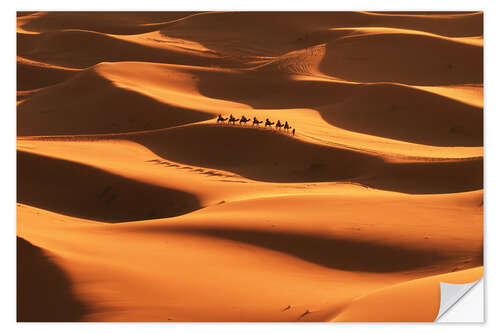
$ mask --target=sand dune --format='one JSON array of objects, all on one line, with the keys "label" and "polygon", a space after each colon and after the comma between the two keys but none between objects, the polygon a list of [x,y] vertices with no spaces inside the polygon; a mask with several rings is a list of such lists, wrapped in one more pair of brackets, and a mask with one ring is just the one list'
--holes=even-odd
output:
[{"label": "sand dune", "polygon": [[189,16],[164,27],[161,31],[167,35],[194,40],[215,50],[234,54],[274,56],[324,42],[326,40],[310,39],[310,35],[329,28],[344,27],[378,26],[419,30],[451,37],[478,36],[482,35],[482,13],[443,17],[421,16],[391,15],[381,16],[373,13],[351,12],[309,12],[305,13],[283,12],[277,12],[259,13],[259,24],[255,24],[255,13],[249,12],[235,12],[227,13],[220,12],[201,15]]},{"label": "sand dune", "polygon": [[[345,189],[335,194],[321,195],[286,196],[240,201],[217,205],[171,219],[106,225],[75,219],[22,205],[18,207],[20,236],[37,239],[37,246],[52,248],[59,256],[58,262],[73,277],[77,294],[85,303],[101,305],[87,320],[228,320],[328,320],[348,306],[351,299],[365,295],[399,282],[474,267],[482,262],[481,209],[477,204],[483,193],[456,194],[441,196],[411,196],[378,191],[372,192]],[[340,256],[341,250],[353,249],[358,255],[348,262]],[[235,259],[244,267],[245,275],[234,269]],[[406,215],[405,228],[399,228],[402,211]],[[440,302],[434,296],[428,300],[433,308]],[[332,214],[325,215],[322,208],[327,203]],[[240,289],[242,285],[255,292],[247,293]],[[305,224],[302,215],[305,211],[310,217]],[[398,248],[398,252],[384,252],[391,247]],[[427,254],[410,261],[416,253]],[[49,237],[45,229],[54,231]],[[206,302],[198,302],[201,294]],[[363,250],[370,250],[369,257]],[[429,217],[422,220],[421,215]]]},{"label": "sand dune", "polygon": [[[18,272],[18,321],[433,321],[439,308],[439,281],[463,283],[479,279],[483,272],[483,12],[17,12],[17,200]],[[288,121],[297,133],[260,126],[216,124],[217,115]]]},{"label": "sand dune", "polygon": [[56,84],[66,80],[77,73],[78,71],[68,68],[64,68],[57,66],[52,66],[45,64],[28,60],[20,57],[17,57],[17,91],[31,90]]},{"label": "sand dune", "polygon": [[[270,130],[213,126],[192,126],[130,137],[130,139],[146,146],[159,156],[169,160],[187,164],[231,171],[255,180],[280,182],[329,181],[354,178],[366,169],[377,163],[377,158],[347,150],[335,149],[310,144],[296,140],[287,135],[283,135]],[[197,139],[193,140],[190,138],[203,138],[201,142]]]},{"label": "sand dune", "polygon": [[[192,195],[178,191],[142,183],[113,175],[87,166],[18,151],[17,158],[18,163],[17,174],[19,184],[17,194],[17,201],[23,203],[68,215],[108,222],[117,222],[155,218],[179,215],[200,208],[198,200]],[[78,191],[73,190],[78,187]]]},{"label": "sand dune", "polygon": [[18,135],[86,134],[91,133],[109,133],[170,127],[195,121],[210,119],[212,115],[196,110],[184,109],[157,101],[141,94],[125,89],[121,89],[102,76],[94,69],[89,69],[58,85],[45,89],[23,102],[18,109]]},{"label": "sand dune", "polygon": [[17,286],[18,290],[17,297],[17,321],[28,322],[80,321],[89,310],[85,305],[73,295],[71,281],[66,275],[53,261],[48,254],[44,251],[21,238],[17,236]]},{"label": "sand dune", "polygon": [[231,61],[220,58],[209,52],[204,53],[187,51],[178,47],[164,48],[157,48],[117,38],[112,35],[85,30],[67,30],[30,34],[18,33],[17,55],[33,60],[50,63],[56,65],[82,69],[106,61],[138,61],[195,65],[220,66]]},{"label": "sand dune", "polygon": [[483,110],[442,96],[403,86],[387,84],[368,85],[357,86],[349,96],[339,103],[319,108],[321,114],[325,120],[336,126],[350,130],[404,141],[437,146],[483,146]]},{"label": "sand dune", "polygon": [[[402,321],[415,322],[435,320],[439,312],[440,292],[440,282],[453,283],[458,283],[475,282],[481,278],[483,274],[483,268],[475,268],[458,272],[438,275],[406,282],[380,290],[355,300],[344,310],[339,314],[334,317],[332,321],[345,321],[349,322],[358,321],[381,322]],[[424,293],[425,297],[421,297]]]},{"label": "sand dune", "polygon": [[[482,47],[444,39],[415,34],[373,33],[369,31],[366,33],[343,38],[327,44],[326,49],[326,54],[320,68],[323,73],[351,81],[368,82],[378,81],[387,82],[396,82],[420,85],[443,85],[469,83],[483,83],[483,51]],[[367,50],[376,50],[371,52]]]},{"label": "sand dune", "polygon": [[[263,73],[252,76],[255,81],[249,81],[246,73],[239,71],[229,71],[213,70],[201,67],[190,67],[133,63],[116,64],[106,63],[96,67],[86,74],[64,84],[65,89],[78,89],[78,85],[91,83],[98,85],[108,80],[114,82],[108,89],[118,86],[153,98],[161,102],[189,109],[201,110],[212,113],[223,112],[240,112],[250,105],[257,108],[281,108],[293,105],[297,107],[313,107],[319,111],[325,120],[336,126],[349,130],[373,135],[429,145],[472,146],[482,146],[482,110],[474,106],[449,98],[453,96],[453,91],[448,90],[440,95],[440,89],[433,89],[431,93],[426,93],[423,89],[390,84],[376,84],[364,85],[327,81],[290,80],[288,76],[278,75],[272,80],[266,80],[267,74]],[[124,115],[116,118],[114,127],[99,129],[90,128],[83,130],[64,128],[47,131],[50,126],[55,126],[54,119],[46,119],[54,125],[43,124],[44,132],[34,131],[34,125],[29,132],[21,131],[22,135],[78,134],[110,132],[115,130],[128,131],[148,129],[138,124],[129,124],[120,120]],[[40,97],[22,106],[23,113],[31,113],[30,105],[35,102],[38,110],[40,103],[45,104]],[[166,127],[180,124],[187,120],[167,121],[164,125],[160,120],[154,119],[155,126]],[[276,91],[283,83],[290,87],[285,91]],[[82,97],[93,92],[78,90]],[[79,106],[60,105],[65,109],[72,109]],[[118,103],[126,98],[110,98]],[[450,124],[448,119],[453,114],[454,122]],[[208,84],[215,80],[219,83],[215,86]],[[200,116],[191,121],[206,120]],[[143,73],[156,74],[144,77]],[[157,104],[154,108],[162,108],[161,104]],[[117,89],[116,93],[127,94]],[[57,91],[50,94],[57,95],[61,92]],[[240,103],[231,103],[227,100],[237,101]],[[133,103],[131,96],[126,100]],[[85,110],[82,115],[93,111]],[[359,120],[360,116],[364,119],[363,124]]]},{"label": "sand dune", "polygon": [[29,31],[42,32],[72,29],[81,29],[114,34],[135,34],[156,29],[163,24],[172,21],[195,14],[191,12],[129,12],[125,13],[121,12],[72,12],[58,11],[56,12],[42,12],[23,15],[22,28]]}]

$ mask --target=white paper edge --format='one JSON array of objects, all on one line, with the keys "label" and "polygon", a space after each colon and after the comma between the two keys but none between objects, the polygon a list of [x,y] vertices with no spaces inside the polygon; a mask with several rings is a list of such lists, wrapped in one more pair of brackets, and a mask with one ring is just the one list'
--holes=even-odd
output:
[{"label": "white paper edge", "polygon": [[435,322],[465,323],[463,322],[479,323],[484,322],[484,281],[483,278],[472,283],[462,284],[456,284],[440,283],[441,293],[440,310]]}]

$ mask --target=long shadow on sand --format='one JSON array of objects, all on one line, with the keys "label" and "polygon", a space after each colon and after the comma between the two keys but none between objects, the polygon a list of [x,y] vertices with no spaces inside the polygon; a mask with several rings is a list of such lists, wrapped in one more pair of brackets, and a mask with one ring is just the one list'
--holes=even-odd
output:
[{"label": "long shadow on sand", "polygon": [[57,322],[80,321],[89,311],[89,307],[83,303],[74,296],[72,291],[71,282],[62,270],[55,264],[50,259],[41,249],[33,245],[22,238],[17,237],[17,322]]},{"label": "long shadow on sand", "polygon": [[[191,227],[177,227],[164,230],[170,232],[183,233],[220,238],[249,244],[284,253],[329,268],[352,271],[375,272],[379,273],[411,270],[439,264],[443,267],[443,263],[448,263],[450,271],[457,259],[455,253],[439,253],[431,249],[405,247],[377,242],[370,242],[352,239],[345,239],[324,235],[309,235],[276,230],[269,232],[259,230],[228,228]],[[473,258],[469,264],[476,265],[482,263],[482,257],[475,253],[463,253],[458,256]]]},{"label": "long shadow on sand", "polygon": [[483,188],[483,158],[452,161],[430,161],[398,163],[389,162],[366,153],[318,145],[297,140],[291,136],[275,131],[239,126],[196,125],[156,132],[131,135],[126,138],[145,146],[159,156],[167,160],[202,167],[230,171],[252,180],[271,182],[310,182],[351,181],[379,189],[415,194],[448,193],[476,190]]},{"label": "long shadow on sand", "polygon": [[17,151],[17,202],[67,215],[72,216],[106,222],[120,222],[170,217],[184,214],[200,208],[201,204],[193,194],[140,182],[122,177],[85,165],[24,152]]}]

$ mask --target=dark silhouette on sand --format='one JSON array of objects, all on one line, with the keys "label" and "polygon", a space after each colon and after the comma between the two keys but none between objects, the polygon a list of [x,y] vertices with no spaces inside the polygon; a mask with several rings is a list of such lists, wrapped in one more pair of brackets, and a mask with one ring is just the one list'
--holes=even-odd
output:
[{"label": "dark silhouette on sand", "polygon": [[223,115],[219,114],[217,119],[217,123],[222,122],[224,123],[228,118],[225,118],[221,116]]},{"label": "dark silhouette on sand", "polygon": [[285,121],[284,128],[287,132],[289,129],[291,129],[291,126],[289,125],[287,121]]},{"label": "dark silhouette on sand", "polygon": [[269,122],[271,121],[267,118],[266,117],[265,127],[269,126],[270,127],[275,123],[273,122]]},{"label": "dark silhouette on sand", "polygon": [[253,117],[253,124],[251,125],[255,125],[259,126],[263,121],[259,121],[256,117]]},{"label": "dark silhouette on sand", "polygon": [[245,117],[244,115],[243,115],[240,120],[239,123],[242,124],[242,123],[245,124],[249,121],[250,121],[250,119]]},{"label": "dark silhouette on sand", "polygon": [[[235,125],[239,120],[239,124],[245,124],[250,121],[252,121],[252,119],[245,117],[247,116],[242,115],[241,118],[235,118],[231,113],[228,118],[224,118],[220,113],[217,118],[217,123],[221,122],[224,123],[227,119],[229,124]],[[281,130],[282,126],[286,131],[292,130],[292,135],[295,135],[295,130],[286,120],[283,124],[279,119],[275,125],[276,129]],[[259,125],[265,121],[259,121],[254,115],[253,119],[252,126]],[[272,127],[275,123],[270,121],[269,118],[266,118],[265,123],[265,127]]]},{"label": "dark silhouette on sand", "polygon": [[237,121],[241,120],[238,118],[234,118],[232,114],[231,114],[229,119],[228,122],[233,124],[234,125]]},{"label": "dark silhouette on sand", "polygon": [[275,126],[276,126],[276,127],[279,131],[281,128],[281,127],[285,126],[279,121],[281,120],[278,120]]}]

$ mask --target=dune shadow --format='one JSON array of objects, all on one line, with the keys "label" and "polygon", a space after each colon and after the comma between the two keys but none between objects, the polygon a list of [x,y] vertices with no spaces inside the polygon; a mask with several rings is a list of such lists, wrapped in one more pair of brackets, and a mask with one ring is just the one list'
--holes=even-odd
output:
[{"label": "dune shadow", "polygon": [[30,90],[37,89],[59,83],[69,78],[78,73],[77,71],[71,71],[57,68],[45,67],[17,61],[17,69],[16,73],[17,83],[17,91]]},{"label": "dune shadow", "polygon": [[375,241],[371,242],[352,239],[344,239],[326,235],[312,235],[274,230],[270,232],[258,230],[230,228],[190,227],[179,226],[165,231],[207,236],[241,242],[284,253],[328,268],[352,271],[374,272],[378,273],[406,271],[424,267],[449,260],[444,253],[438,253],[430,249],[419,249],[380,243]]},{"label": "dune shadow", "polygon": [[462,43],[452,40],[426,35],[398,32],[400,33],[366,33],[334,41],[326,44],[326,53],[321,62],[319,68],[322,73],[353,82],[396,82],[413,85],[433,86],[476,83],[483,84],[483,47]]},{"label": "dune shadow", "polygon": [[275,130],[253,129],[248,126],[229,126],[201,125],[181,128],[175,128],[160,132],[131,135],[126,138],[146,147],[162,158],[179,163],[208,168],[229,171],[250,179],[259,181],[278,182],[331,181],[350,179],[358,176],[374,165],[382,162],[380,158],[354,151],[318,145],[296,140],[290,136]]},{"label": "dune shadow", "polygon": [[450,161],[436,160],[428,160],[416,162],[390,162],[369,154],[346,149],[330,147],[304,142],[274,130],[254,129],[250,127],[236,126],[198,125],[181,128],[169,129],[165,131],[126,136],[127,138],[146,147],[164,159],[190,165],[229,171],[252,180],[281,183],[309,182],[350,181],[374,188],[413,194],[450,193],[475,190],[483,188],[483,158]]},{"label": "dune shadow", "polygon": [[[48,87],[26,99],[17,109],[17,136],[100,134],[121,133],[132,131],[149,130],[177,126],[194,122],[207,120],[213,117],[210,113],[166,104],[135,91],[118,87],[112,82],[101,75],[93,68],[79,72],[67,80],[59,84]],[[21,81],[25,81],[26,77],[20,77]],[[23,76],[27,73],[18,73]],[[107,66],[102,64],[98,66]]]},{"label": "dune shadow", "polygon": [[444,147],[463,146],[483,146],[483,109],[476,107],[452,99],[428,92],[407,87],[388,84],[377,84],[375,85],[361,85],[357,87],[352,95],[348,95],[343,101],[334,105],[316,108],[323,119],[331,125],[351,131],[413,143]]},{"label": "dune shadow", "polygon": [[76,298],[72,291],[71,281],[61,269],[55,264],[51,260],[42,249],[33,245],[22,238],[17,237],[17,322],[64,322],[81,321],[85,315],[89,313],[90,307]]},{"label": "dune shadow", "polygon": [[189,193],[153,185],[115,175],[92,167],[81,164],[19,151],[17,151],[17,202],[71,216],[106,222],[120,222],[178,216],[199,209],[201,205],[197,197]]},{"label": "dune shadow", "polygon": [[220,66],[232,64],[228,59],[190,52],[185,52],[181,50],[161,48],[143,45],[111,36],[106,34],[85,30],[60,30],[39,33],[35,35],[27,34],[17,34],[17,54],[25,58],[55,65],[84,69],[102,62],[111,62],[130,61],[164,63],[201,66],[209,66],[216,65]]},{"label": "dune shadow", "polygon": [[404,163],[387,163],[378,168],[373,170],[370,175],[363,176],[356,180],[362,184],[378,189],[408,193],[413,194],[430,194],[463,192],[483,189],[483,158],[476,159],[457,161],[440,161]]}]

